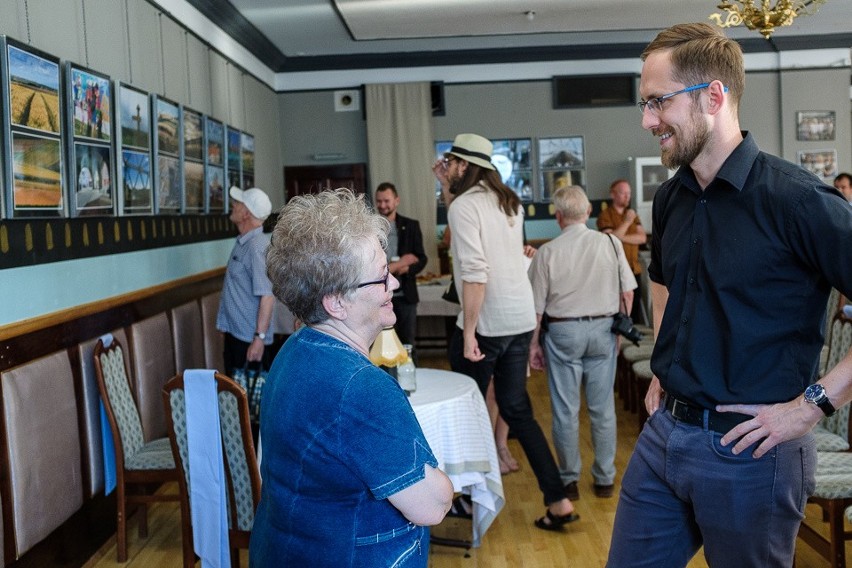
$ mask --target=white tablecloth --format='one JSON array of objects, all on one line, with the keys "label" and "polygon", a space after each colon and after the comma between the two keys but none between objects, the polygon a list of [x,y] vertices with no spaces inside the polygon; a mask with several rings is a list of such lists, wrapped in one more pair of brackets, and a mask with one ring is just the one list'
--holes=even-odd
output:
[{"label": "white tablecloth", "polygon": [[447,316],[452,317],[457,315],[461,309],[459,304],[452,303],[442,299],[442,295],[446,290],[450,280],[449,276],[443,278],[424,283],[417,286],[419,301],[417,308],[417,316]]},{"label": "white tablecloth", "polygon": [[439,468],[447,474],[453,484],[455,491],[469,494],[473,502],[473,546],[478,547],[484,534],[504,505],[504,495],[494,437],[486,406],[475,382],[467,376],[449,371],[424,368],[417,368],[417,389],[409,399],[427,440],[439,463]]}]

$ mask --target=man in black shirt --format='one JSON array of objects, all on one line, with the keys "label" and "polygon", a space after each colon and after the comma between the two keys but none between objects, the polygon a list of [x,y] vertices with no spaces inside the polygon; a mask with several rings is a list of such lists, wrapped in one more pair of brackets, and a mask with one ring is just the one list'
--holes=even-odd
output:
[{"label": "man in black shirt", "polygon": [[740,46],[707,24],[682,24],[662,31],[644,52],[640,85],[642,126],[659,138],[663,165],[680,170],[656,192],[653,208],[652,260],[649,266],[657,341],[651,363],[654,377],[644,402],[650,415],[623,479],[608,566],[684,566],[703,544],[708,565],[719,567],[790,566],[808,492],[813,490],[817,454],[810,430],[822,416],[852,399],[852,353],[810,389],[816,378],[825,307],[832,285],[848,295],[852,290],[852,212],[837,192],[800,167],[759,151],[753,136],[739,129],[738,106],[746,83]]}]

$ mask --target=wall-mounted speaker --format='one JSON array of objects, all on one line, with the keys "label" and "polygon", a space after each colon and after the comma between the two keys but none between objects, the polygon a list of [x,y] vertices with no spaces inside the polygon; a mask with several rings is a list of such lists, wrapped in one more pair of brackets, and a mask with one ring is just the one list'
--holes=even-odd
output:
[{"label": "wall-mounted speaker", "polygon": [[636,104],[636,75],[631,74],[615,75],[559,76],[554,76],[552,82],[553,98],[553,108],[557,109],[564,108],[596,107],[601,106],[628,106]]}]

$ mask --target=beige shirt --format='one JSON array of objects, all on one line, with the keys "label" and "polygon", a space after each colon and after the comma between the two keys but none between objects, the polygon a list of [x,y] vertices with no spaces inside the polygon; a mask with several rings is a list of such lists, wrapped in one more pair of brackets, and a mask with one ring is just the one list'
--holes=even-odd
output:
[{"label": "beige shirt", "polygon": [[535,310],[537,314],[545,313],[553,317],[576,317],[612,315],[619,311],[619,271],[623,291],[634,290],[637,286],[636,280],[625,257],[620,239],[590,229],[584,224],[573,224],[566,226],[558,237],[540,247],[531,264],[528,274],[532,283]]},{"label": "beige shirt", "polygon": [[[477,324],[477,332],[484,336],[493,337],[520,334],[534,329],[536,325],[530,283],[526,275],[525,258],[523,254],[523,212],[521,207],[517,215],[510,217],[500,210],[496,195],[488,189],[478,186],[470,189],[455,199],[448,210],[448,224],[452,232],[451,246],[454,279],[459,295],[463,302],[462,281],[485,284],[485,295]],[[458,327],[463,328],[464,316],[462,311],[457,320]]]}]

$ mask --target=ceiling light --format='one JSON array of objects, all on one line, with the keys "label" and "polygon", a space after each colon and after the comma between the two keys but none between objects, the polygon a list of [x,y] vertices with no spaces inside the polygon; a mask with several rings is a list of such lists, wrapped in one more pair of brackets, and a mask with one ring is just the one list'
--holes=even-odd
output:
[{"label": "ceiling light", "polygon": [[743,23],[749,30],[758,30],[767,40],[771,35],[776,27],[789,26],[798,15],[810,15],[816,12],[819,6],[823,4],[828,0],[764,0],[724,0],[716,7],[725,14],[712,14],[708,17],[720,27],[725,28],[737,26]]}]

